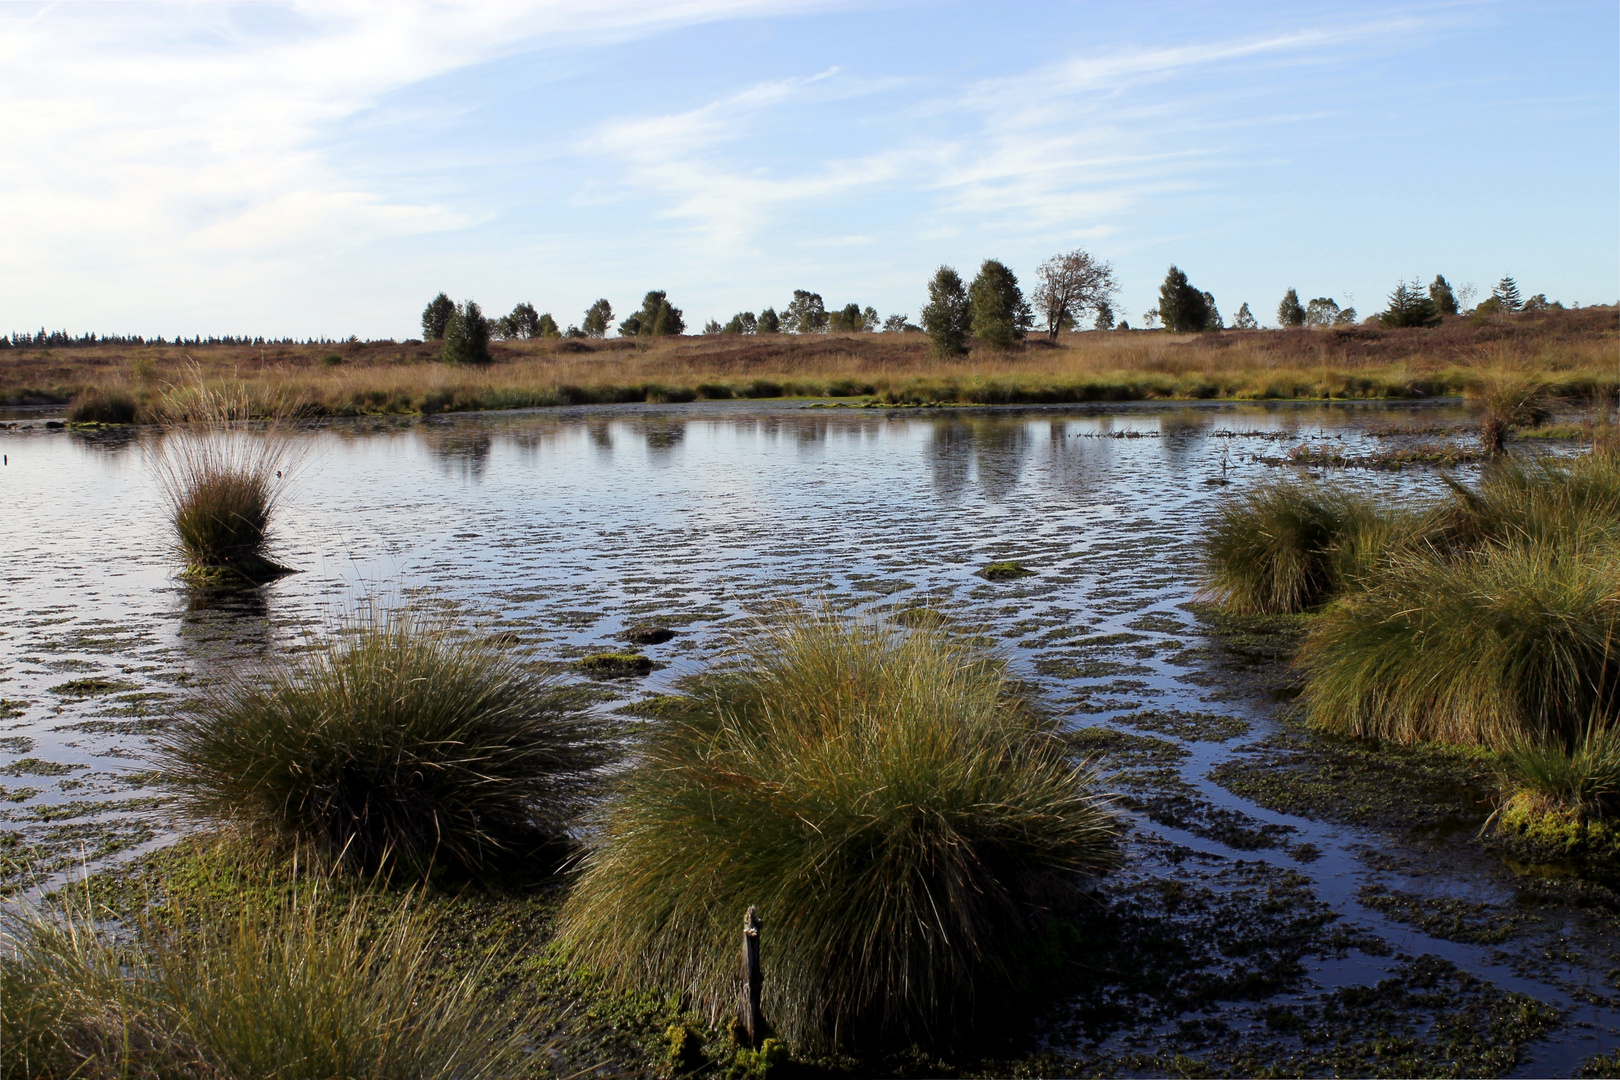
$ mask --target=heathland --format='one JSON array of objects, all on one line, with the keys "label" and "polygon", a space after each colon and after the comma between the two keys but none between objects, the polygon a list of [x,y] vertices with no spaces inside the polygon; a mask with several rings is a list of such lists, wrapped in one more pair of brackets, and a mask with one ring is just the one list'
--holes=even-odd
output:
[{"label": "heathland", "polygon": [[1400,399],[1469,394],[1490,371],[1534,374],[1555,396],[1571,399],[1605,396],[1620,387],[1620,311],[1607,306],[1446,319],[1440,327],[1395,329],[1370,326],[1171,334],[1157,331],[1096,331],[1064,334],[1056,343],[1031,340],[1010,351],[979,346],[963,357],[938,358],[921,332],[794,334],[498,341],[491,343],[492,363],[474,366],[444,363],[439,342],[359,342],[294,345],[113,345],[51,349],[19,348],[0,355],[0,404],[75,404],[76,419],[121,422],[154,418],[174,386],[239,380],[265,411],[316,416],[429,413],[601,403],[792,397],[841,399],[851,404],[1025,404],[1164,399]]}]

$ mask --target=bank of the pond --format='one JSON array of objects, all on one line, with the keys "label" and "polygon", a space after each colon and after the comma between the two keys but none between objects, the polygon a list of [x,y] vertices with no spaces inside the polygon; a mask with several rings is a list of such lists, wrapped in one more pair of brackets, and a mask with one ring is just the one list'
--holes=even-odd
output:
[{"label": "bank of the pond", "polygon": [[1620,341],[1614,308],[1522,313],[1501,321],[1454,319],[1439,328],[1395,330],[1364,326],[1317,331],[1239,331],[1183,336],[1141,331],[1065,334],[1056,345],[1034,338],[1015,353],[977,348],[966,358],[936,359],[922,334],[788,335],[496,342],[493,364],[474,369],[441,364],[435,343],[356,342],[299,346],[109,346],[0,352],[0,404],[70,403],[77,422],[126,422],[176,412],[173,389],[198,381],[242,380],[258,410],[316,416],[422,414],[638,402],[824,397],[876,404],[1058,404],[1152,400],[1377,400],[1430,398],[1472,392],[1493,371],[1535,374],[1556,396],[1572,401],[1613,394],[1618,384],[1612,356]]}]

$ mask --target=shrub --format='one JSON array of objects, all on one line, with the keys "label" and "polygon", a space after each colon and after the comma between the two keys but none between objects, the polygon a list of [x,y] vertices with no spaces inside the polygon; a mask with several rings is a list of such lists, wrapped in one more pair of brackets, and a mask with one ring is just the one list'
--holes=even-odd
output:
[{"label": "shrub", "polygon": [[100,925],[97,913],[81,900],[52,915],[13,916],[6,922],[7,952],[0,956],[0,995],[6,1002],[6,1037],[0,1041],[0,1073],[21,1080],[71,1076],[99,1080],[136,1076],[212,1080],[222,1077],[474,1078],[514,1076],[526,1057],[517,1026],[491,1008],[488,971],[479,967],[460,979],[434,979],[428,961],[438,950],[437,928],[409,899],[397,906],[364,897],[343,902],[305,890],[295,899],[241,904],[233,911],[215,904],[198,919],[143,918],[134,939],[120,943]]},{"label": "shrub", "polygon": [[1204,538],[1204,595],[1237,612],[1256,614],[1296,613],[1319,606],[1366,573],[1401,532],[1400,521],[1361,496],[1312,483],[1287,480],[1261,484],[1222,504]]},{"label": "shrub", "polygon": [[1594,549],[1546,541],[1488,545],[1475,552],[1444,560],[1419,554],[1402,557],[1365,588],[1326,610],[1308,634],[1299,659],[1308,674],[1304,695],[1311,720],[1335,731],[1403,742],[1438,741],[1506,750],[1530,740],[1574,739],[1590,717],[1613,718],[1620,700],[1615,691],[1620,678],[1620,558],[1613,547]]},{"label": "shrub", "polygon": [[786,1038],[817,1046],[942,1041],[1011,985],[1010,961],[1048,906],[1071,898],[1077,879],[1112,865],[1116,826],[1086,765],[1073,763],[1055,722],[1019,693],[1001,662],[939,631],[912,632],[791,612],[737,661],[687,681],[677,702],[647,734],[639,757],[598,817],[592,847],[560,917],[561,939],[626,987],[658,983],[690,995],[697,1007],[720,1017],[737,1004],[739,923],[749,904],[761,912],[766,1016]]},{"label": "shrub", "polygon": [[234,821],[370,869],[394,860],[420,871],[440,860],[469,871],[561,836],[581,799],[586,773],[603,758],[592,726],[567,695],[485,640],[462,639],[407,612],[352,619],[334,641],[283,666],[227,680],[164,733],[159,750],[167,780],[199,816]]},{"label": "shrub", "polygon": [[288,443],[275,431],[257,434],[217,427],[212,430],[188,430],[170,434],[155,452],[155,471],[189,576],[206,580],[235,576],[258,582],[287,571],[263,555],[271,519],[289,463]]},{"label": "shrub", "polygon": [[93,389],[81,394],[74,402],[68,411],[68,421],[74,423],[130,424],[136,422],[137,404],[131,396],[120,391]]}]

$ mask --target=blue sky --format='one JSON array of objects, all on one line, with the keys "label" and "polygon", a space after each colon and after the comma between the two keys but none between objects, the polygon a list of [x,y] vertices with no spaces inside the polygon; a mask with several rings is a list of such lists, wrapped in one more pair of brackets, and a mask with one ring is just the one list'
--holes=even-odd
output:
[{"label": "blue sky", "polygon": [[1401,277],[1489,284],[1512,273],[1526,292],[1590,305],[1620,298],[1620,20],[1615,3],[771,3],[764,0],[601,0],[595,4],[0,4],[0,330],[411,337],[424,302],[441,288],[498,314],[525,300],[569,324],[599,295],[626,313],[649,288],[665,288],[692,324],[787,302],[795,288],[916,316],[932,268],[1000,258],[1027,281],[1043,258],[1079,245],[1116,265],[1122,313],[1137,322],[1173,261],[1230,316],[1244,300],[1267,323],[1286,287],[1372,312]]}]

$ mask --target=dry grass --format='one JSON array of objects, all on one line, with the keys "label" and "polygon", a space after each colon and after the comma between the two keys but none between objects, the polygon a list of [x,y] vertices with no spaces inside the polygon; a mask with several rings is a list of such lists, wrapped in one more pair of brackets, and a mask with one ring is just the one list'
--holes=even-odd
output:
[{"label": "dry grass", "polygon": [[1430,331],[1353,327],[1330,331],[1263,331],[1177,336],[1154,331],[1068,334],[1056,348],[1033,343],[1015,353],[979,349],[959,360],[931,358],[921,334],[790,335],[685,337],[645,343],[633,340],[497,342],[488,368],[470,369],[437,363],[438,349],[426,344],[358,343],[335,347],[343,362],[330,365],[331,345],[265,347],[32,349],[0,353],[0,401],[62,401],[91,392],[126,395],[140,402],[143,419],[165,414],[165,386],[192,382],[192,363],[210,386],[240,379],[263,403],[313,414],[404,413],[600,402],[791,396],[869,397],[892,403],[947,401],[992,404],[1164,398],[1374,398],[1459,394],[1479,386],[1486,371],[1534,373],[1557,396],[1612,394],[1616,387],[1616,308],[1592,308],[1579,311],[1535,313],[1480,326],[1458,319]]},{"label": "dry grass", "polygon": [[526,1076],[529,1056],[513,1017],[492,1000],[490,968],[478,965],[458,978],[439,976],[432,967],[440,936],[436,923],[409,895],[401,901],[362,893],[335,895],[325,888],[299,888],[285,897],[213,903],[201,912],[181,911],[161,902],[115,936],[105,925],[111,913],[71,895],[56,910],[8,915],[3,924],[0,983],[6,1009],[4,1038],[0,1040],[0,1075],[19,1080],[221,1080],[232,1077],[340,1077],[358,1080],[441,1080]]}]

